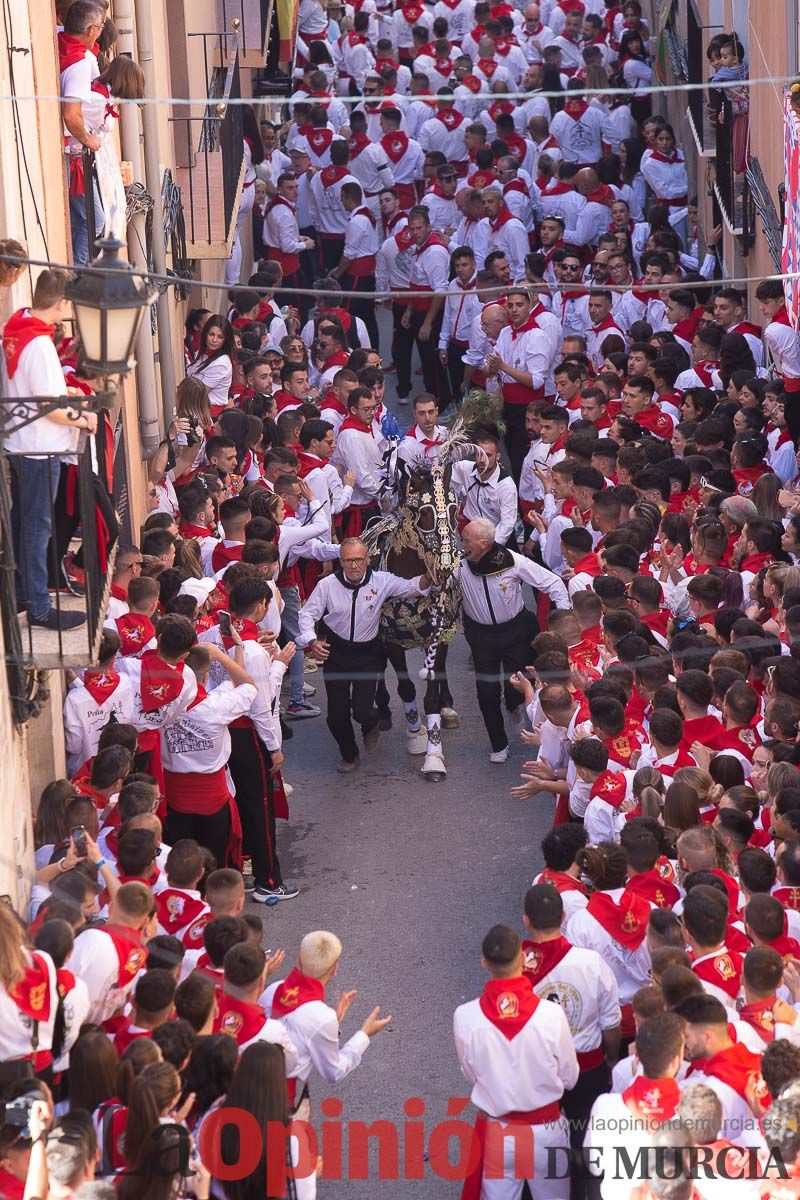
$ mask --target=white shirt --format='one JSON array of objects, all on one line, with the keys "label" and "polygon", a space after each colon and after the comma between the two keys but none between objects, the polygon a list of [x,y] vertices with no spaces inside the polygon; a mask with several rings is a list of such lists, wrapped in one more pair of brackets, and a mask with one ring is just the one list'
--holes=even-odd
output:
[{"label": "white shirt", "polygon": [[[621,1021],[617,983],[609,967],[595,951],[573,946],[556,966],[533,987],[539,997],[559,1004],[565,1013],[576,1050],[580,1054],[594,1050],[602,1043],[602,1032],[616,1027]],[[532,947],[524,954],[523,967],[531,951]]]},{"label": "white shirt", "polygon": [[[102,927],[85,929],[76,939],[69,965],[70,970],[85,981],[90,999],[90,1009],[88,1019],[91,1023],[102,1023],[123,1007],[135,983],[135,977],[120,987],[119,982],[120,963],[118,954],[112,939]],[[142,967],[146,960],[146,949],[140,950]]]},{"label": "white shirt", "polygon": [[197,682],[193,671],[184,663],[182,675],[183,682],[181,691],[175,699],[150,712],[145,712],[142,707],[141,686],[142,661],[134,657],[119,659],[119,673],[125,672],[130,680],[133,694],[133,704],[130,722],[140,731],[160,729],[182,715],[195,698],[197,693]]},{"label": "white shirt", "polygon": [[[334,1009],[322,1000],[311,1000],[279,1018],[280,1023],[285,1027],[296,1049],[297,1064],[291,1075],[303,1082],[307,1081],[313,1068],[326,1083],[338,1083],[358,1066],[369,1043],[369,1037],[359,1029],[343,1046],[339,1047],[339,1023]],[[274,996],[280,982],[269,986],[262,995],[260,1002],[267,1013],[271,1015]]]},{"label": "white shirt", "polygon": [[[62,368],[52,337],[40,336],[31,340],[21,353],[12,379],[8,377],[5,356],[0,356],[2,360],[2,381],[5,396],[11,399],[19,397],[57,397],[66,395],[67,389]],[[45,453],[65,454],[76,452],[81,430],[53,422],[47,417],[40,417],[29,424],[6,435],[5,444],[8,451],[33,456]],[[26,415],[32,416],[35,410],[34,405],[24,405]]]},{"label": "white shirt", "polygon": [[775,363],[777,370],[785,377],[795,379],[800,378],[800,334],[789,325],[773,320],[767,326],[764,332],[764,339]]},{"label": "white shirt", "polygon": [[[565,935],[573,944],[596,950],[611,968],[617,980],[621,1004],[630,1003],[635,992],[641,987],[648,986],[650,979],[650,955],[645,938],[636,950],[630,951],[617,942],[587,910],[581,910],[573,915],[567,924]],[[618,904],[624,888],[609,890],[606,894]]]},{"label": "white shirt", "polygon": [[213,774],[226,765],[231,754],[231,741],[228,727],[231,722],[249,713],[259,692],[254,685],[245,684],[235,687],[228,679],[214,689],[200,702],[162,732],[162,761],[165,768],[171,772]]},{"label": "white shirt", "polygon": [[304,648],[316,640],[315,623],[323,619],[329,630],[345,641],[361,643],[373,641],[378,635],[382,607],[385,601],[392,598],[417,597],[428,593],[420,588],[419,577],[407,581],[385,571],[372,571],[358,587],[347,587],[334,573],[321,579],[300,611],[298,646]]},{"label": "white shirt", "polygon": [[361,185],[365,198],[376,195],[381,189],[393,186],[395,180],[392,167],[382,147],[378,144],[370,143],[357,153],[352,153],[348,166],[351,173]]},{"label": "white shirt", "polygon": [[432,291],[446,291],[448,287],[450,257],[448,248],[438,243],[427,242],[421,249],[415,247],[411,253],[411,284]]},{"label": "white shirt", "polygon": [[[237,709],[235,716],[249,716],[258,735],[269,751],[280,750],[282,742],[278,706],[281,685],[286,669],[285,664],[271,658],[268,652],[256,641],[244,641],[243,646],[244,668],[255,683],[255,691],[247,684],[247,705],[244,707],[244,695],[234,700],[226,692],[223,705],[216,699],[194,728],[187,725],[187,736],[197,737],[202,723],[208,727],[206,741],[211,743],[205,751],[211,761],[221,765],[220,757],[226,735],[229,744],[231,735],[220,730],[220,710],[229,704]],[[213,697],[216,689],[230,682],[228,674],[218,662],[212,660],[208,678],[209,700]],[[181,741],[175,740],[171,746],[164,736],[161,744],[176,762],[183,763],[172,770],[198,770],[188,765],[194,758],[182,757]],[[199,643],[212,643],[223,649],[222,636],[218,625],[200,635]],[[192,720],[193,708],[188,719]]]},{"label": "white shirt", "polygon": [[84,685],[83,681],[78,679],[70,686],[64,703],[64,721],[69,773],[73,772],[96,753],[101,732],[113,714],[119,723],[128,723],[133,709],[133,694],[129,678],[121,673],[114,691],[99,704]]},{"label": "white shirt", "polygon": [[[535,392],[543,388],[549,371],[551,356],[551,347],[549,335],[537,326],[518,333],[509,325],[501,330],[497,340],[497,353],[503,361],[513,368],[531,374],[532,388]],[[505,389],[510,385],[522,386],[502,369],[499,373],[499,378]]]},{"label": "white shirt", "polygon": [[226,353],[210,360],[204,357],[197,360],[187,368],[186,374],[197,379],[205,384],[209,392],[209,399],[212,407],[227,407],[232,380],[233,370],[231,359]]},{"label": "white shirt", "polygon": [[377,498],[385,482],[383,452],[377,439],[370,433],[348,428],[339,430],[333,455],[331,461],[336,465],[340,465],[346,470],[353,470],[357,478],[353,489],[352,503],[360,505],[368,504]]},{"label": "white shirt", "polygon": [[512,535],[517,517],[517,492],[513,479],[507,475],[501,475],[499,463],[487,479],[481,479],[476,463],[462,460],[453,466],[451,482],[465,518],[470,521],[479,518],[489,519],[496,527],[496,541],[504,545]]},{"label": "white shirt", "polygon": [[411,276],[412,249],[402,250],[398,244],[395,231],[383,241],[378,252],[376,264],[376,291],[407,290]]},{"label": "white shirt", "polygon": [[[421,432],[415,423],[409,430],[398,446],[398,457],[403,460],[412,464],[417,463],[421,460],[432,463],[438,460],[441,445],[449,434],[447,427],[437,425],[434,429],[432,436],[428,437]],[[426,441],[435,443],[431,446],[425,445]]]},{"label": "white shirt", "polygon": [[590,105],[577,120],[563,110],[553,116],[550,126],[551,134],[558,142],[565,160],[578,163],[596,163],[602,155],[602,144],[606,122],[604,114],[595,106]]},{"label": "white shirt", "polygon": [[473,279],[470,287],[464,287],[456,281],[452,281],[445,303],[439,339],[439,348],[444,350],[451,339],[469,343],[470,329],[473,318],[481,312],[482,306],[475,289]]},{"label": "white shirt", "polygon": [[462,216],[451,238],[451,245],[454,249],[459,246],[468,246],[473,250],[477,270],[482,269],[488,250],[489,224],[488,218],[484,217],[476,220]]},{"label": "white shirt", "polygon": [[431,227],[441,234],[447,229],[455,228],[459,224],[460,214],[455,199],[441,196],[432,191],[428,191],[423,197],[422,203],[428,210]]},{"label": "white shirt", "polygon": [[[32,1050],[31,1040],[33,1023],[30,1017],[22,1013],[15,1002],[9,996],[5,988],[0,984],[0,1053],[4,1062],[30,1055]],[[58,1003],[57,982],[56,969],[49,955],[43,951],[36,950],[36,955],[45,966],[47,973],[47,988],[49,995],[49,1019],[38,1023],[38,1049],[42,1051],[51,1049],[53,1030]],[[29,951],[23,950],[26,960],[30,961]]]},{"label": "white shirt", "polygon": [[341,202],[341,190],[345,183],[358,183],[357,179],[349,172],[334,183],[325,183],[322,171],[311,179],[311,199],[314,222],[321,232],[341,236],[346,234],[351,215],[345,209]]},{"label": "white shirt", "polygon": [[525,258],[530,251],[530,246],[528,235],[522,222],[517,217],[513,217],[494,229],[494,222],[489,221],[488,244],[487,253],[502,251],[508,259],[512,280],[525,278]]},{"label": "white shirt", "polygon": [[572,1088],[578,1080],[579,1068],[567,1021],[561,1006],[543,999],[520,1032],[510,1040],[484,1015],[477,998],[457,1007],[454,1014],[454,1037],[461,1069],[471,1086],[471,1099],[475,1106],[492,1117],[501,1117],[509,1112],[534,1110],[561,1099],[563,1092]]},{"label": "white shirt", "polygon": [[547,594],[561,608],[569,608],[568,598],[562,580],[532,560],[510,551],[514,564],[491,575],[477,575],[466,560],[458,568],[465,615],[478,624],[493,625],[506,623],[521,613],[524,607],[521,585],[527,583]]},{"label": "white shirt", "polygon": [[[92,84],[100,75],[97,57],[88,47],[82,59],[65,69],[60,76],[60,87],[61,95],[65,100],[80,101],[82,106],[82,115],[86,121],[86,115],[83,111],[84,104],[90,106],[92,98]],[[83,145],[73,137],[64,124],[64,133],[68,143],[67,149],[70,154],[82,154]]]},{"label": "white shirt", "polygon": [[378,236],[376,226],[363,211],[356,211],[350,214],[350,220],[347,228],[343,253],[345,257],[351,260],[366,257],[376,258],[379,247]]}]

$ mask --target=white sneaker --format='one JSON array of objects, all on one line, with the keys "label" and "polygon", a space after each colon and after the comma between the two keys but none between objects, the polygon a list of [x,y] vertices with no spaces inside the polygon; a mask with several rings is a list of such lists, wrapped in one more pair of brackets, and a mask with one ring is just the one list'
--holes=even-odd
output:
[{"label": "white sneaker", "polygon": [[509,755],[509,748],[507,746],[500,751],[492,752],[489,757],[489,761],[493,764],[501,764],[507,762]]}]

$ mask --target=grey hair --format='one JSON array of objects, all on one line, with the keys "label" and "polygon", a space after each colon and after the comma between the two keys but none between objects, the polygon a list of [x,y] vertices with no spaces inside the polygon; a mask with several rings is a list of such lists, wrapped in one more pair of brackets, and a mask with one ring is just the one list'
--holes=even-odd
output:
[{"label": "grey hair", "polygon": [[758,511],[754,502],[746,497],[738,496],[731,496],[723,500],[720,507],[729,519],[741,529],[749,520],[758,516]]},{"label": "grey hair", "polygon": [[489,541],[494,542],[496,535],[496,526],[489,520],[485,518],[477,518],[469,523],[470,527]]},{"label": "grey hair", "polygon": [[682,1091],[679,1104],[678,1116],[692,1131],[692,1140],[697,1145],[704,1145],[712,1143],[718,1138],[723,1118],[722,1106],[719,1097],[709,1086],[698,1082],[688,1086]]},{"label": "grey hair", "polygon": [[65,16],[64,26],[66,34],[77,35],[84,33],[93,25],[104,24],[106,17],[106,7],[95,0],[76,0]]}]

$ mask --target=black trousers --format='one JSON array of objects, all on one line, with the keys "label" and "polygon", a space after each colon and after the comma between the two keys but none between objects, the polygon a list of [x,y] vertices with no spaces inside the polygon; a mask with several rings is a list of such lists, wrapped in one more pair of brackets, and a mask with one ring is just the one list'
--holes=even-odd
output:
[{"label": "black trousers", "polygon": [[452,396],[456,404],[460,403],[462,395],[462,389],[465,367],[463,356],[468,346],[450,339],[447,346],[447,368]]},{"label": "black trousers", "polygon": [[[318,249],[301,251],[300,256],[299,286],[305,289],[313,289],[314,280],[318,277],[319,265],[319,254]],[[307,321],[309,313],[314,303],[314,296],[298,296],[297,300],[303,322]],[[318,241],[318,232],[313,226],[300,229],[300,234]]]},{"label": "black trousers", "polygon": [[324,629],[320,636],[329,641],[332,653],[322,666],[327,698],[327,725],[337,744],[343,761],[352,763],[359,757],[353,722],[361,726],[362,734],[367,734],[378,724],[379,716],[375,703],[377,685],[385,670],[386,656],[382,643],[378,640],[367,643],[347,643]]},{"label": "black trousers", "polygon": [[[369,338],[371,347],[377,350],[379,346],[379,333],[375,311],[375,302],[373,298],[366,297],[362,299],[354,295],[345,295],[344,305],[353,318],[360,318],[365,324]],[[346,273],[342,278],[342,285],[345,292],[375,292],[375,276],[366,276],[354,277]]]},{"label": "black trousers", "polygon": [[409,397],[411,390],[411,366],[414,343],[414,332],[402,326],[402,317],[406,310],[406,305],[393,303],[392,307],[393,329],[392,357],[397,369],[397,389],[399,397],[405,399]]},{"label": "black trousers", "polygon": [[585,1133],[592,1107],[598,1096],[609,1091],[611,1084],[611,1071],[605,1062],[592,1070],[582,1071],[575,1086],[564,1094],[562,1101],[563,1111],[569,1122],[572,1158],[571,1169],[571,1200],[586,1200],[588,1193],[587,1189],[588,1181],[592,1178],[585,1165],[582,1149]]},{"label": "black trousers", "polygon": [[505,443],[512,475],[517,486],[519,483],[522,465],[530,446],[529,440],[525,430],[526,404],[503,404],[503,419],[506,426]]},{"label": "black trousers", "polygon": [[337,236],[324,234],[319,236],[319,242],[322,265],[326,274],[333,270],[338,264],[342,256],[345,239],[345,235]]},{"label": "black trousers", "polygon": [[[80,490],[76,487],[74,501],[74,513],[67,513],[67,491],[68,465],[61,463],[58,485],[54,500],[51,542],[48,548],[48,582],[50,587],[60,587],[64,583],[61,574],[61,561],[68,551],[70,543],[81,523],[82,517],[80,509]],[[105,548],[107,552],[119,535],[119,526],[115,510],[106,490],[99,478],[93,476],[94,500],[101,513],[110,537]],[[83,567],[83,547],[81,543],[75,555],[75,566]]]},{"label": "black trousers", "polygon": [[426,319],[427,313],[411,310],[411,330],[421,361],[425,391],[438,397],[440,410],[444,410],[451,401],[450,387],[446,371],[439,362],[438,344],[442,318],[441,311],[432,325],[430,335],[427,341],[420,341],[419,332]]},{"label": "black trousers", "polygon": [[229,765],[236,791],[235,801],[239,811],[242,827],[244,854],[251,857],[255,886],[268,887],[283,883],[277,854],[276,837],[276,825],[272,797],[273,783],[269,775],[271,755],[253,727],[242,728],[230,727],[232,749]]},{"label": "black trousers", "polygon": [[165,841],[170,845],[181,838],[192,838],[215,855],[219,867],[228,866],[226,852],[230,831],[230,811],[227,803],[216,814],[206,815],[178,812],[167,806],[165,826]]},{"label": "black trousers", "polygon": [[531,639],[539,629],[533,615],[525,609],[510,621],[496,625],[482,625],[464,615],[464,632],[471,650],[476,674],[476,687],[478,702],[493,752],[507,748],[508,741],[501,709],[501,682],[507,710],[511,713],[523,703],[523,696],[508,683],[510,675],[523,669],[529,661]]}]

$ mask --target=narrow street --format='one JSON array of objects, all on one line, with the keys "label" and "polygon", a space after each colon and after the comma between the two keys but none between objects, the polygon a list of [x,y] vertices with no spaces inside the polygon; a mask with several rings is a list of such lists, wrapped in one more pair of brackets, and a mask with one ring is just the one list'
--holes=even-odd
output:
[{"label": "narrow street", "polygon": [[[354,987],[360,992],[343,1025],[343,1040],[352,1034],[375,1004],[393,1015],[392,1025],[372,1042],[359,1069],[339,1086],[326,1087],[312,1075],[312,1102],[316,1124],[324,1096],[336,1095],[345,1103],[341,1121],[391,1121],[400,1128],[400,1161],[402,1173],[404,1101],[417,1096],[425,1102],[426,1140],[432,1126],[445,1118],[448,1099],[469,1094],[452,1046],[452,1012],[459,1003],[480,993],[484,977],[480,965],[480,941],[490,926],[502,921],[520,928],[521,897],[541,862],[539,843],[552,820],[552,805],[546,797],[522,803],[507,794],[528,754],[516,738],[508,764],[493,767],[488,760],[489,747],[478,711],[466,644],[460,635],[451,654],[453,691],[462,722],[460,730],[443,732],[449,776],[444,784],[426,784],[418,773],[422,760],[406,755],[402,712],[390,679],[395,725],[353,776],[336,774],[337,751],[325,724],[321,672],[306,677],[319,687],[315,700],[323,706],[323,717],[306,721],[286,748],[286,773],[294,788],[290,826],[279,835],[284,875],[303,888],[297,899],[264,909],[265,947],[287,949],[287,969],[293,964],[302,935],[313,928],[328,928],[342,936],[344,953],[331,999]],[[426,1165],[424,1181],[378,1182],[377,1156],[372,1149],[368,1182],[321,1182],[319,1196],[352,1200],[458,1196],[461,1186],[436,1177]],[[412,678],[421,663],[413,655]]]}]

